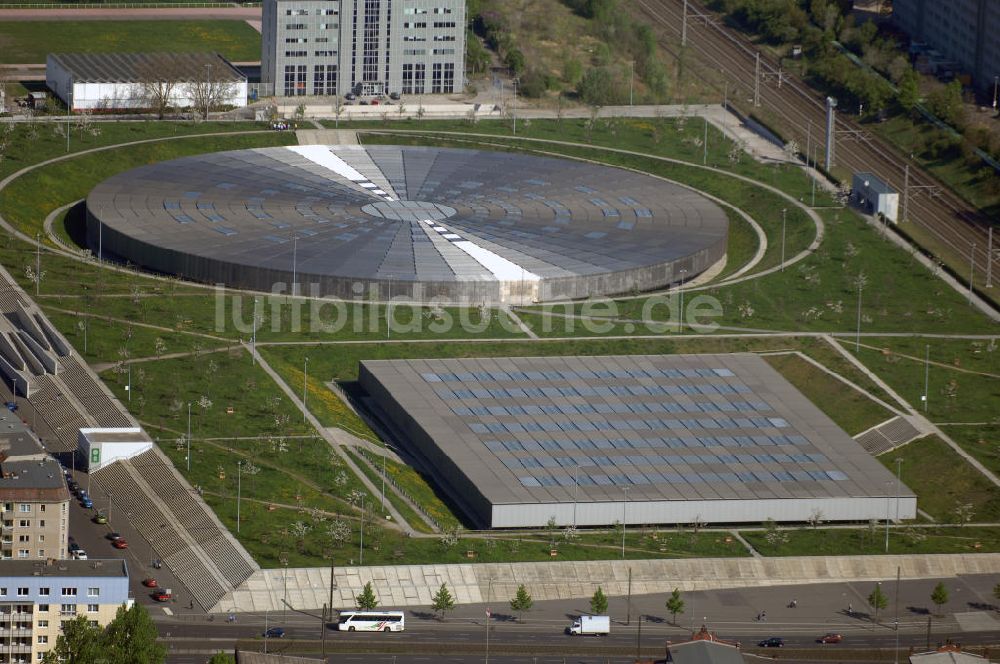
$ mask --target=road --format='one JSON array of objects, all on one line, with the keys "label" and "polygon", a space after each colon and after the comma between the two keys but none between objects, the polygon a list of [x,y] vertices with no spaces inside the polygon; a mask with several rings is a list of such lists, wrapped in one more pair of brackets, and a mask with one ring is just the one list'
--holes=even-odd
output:
[{"label": "road", "polygon": [[[993,240],[993,257],[987,255],[987,229],[990,221],[892,146],[869,131],[845,112],[839,112],[836,119],[837,139],[834,164],[853,172],[869,171],[886,180],[898,191],[903,192],[906,179],[905,166],[909,165],[910,198],[906,217],[936,244],[925,248],[936,254],[947,253],[952,265],[967,279],[972,275],[977,287],[985,287],[988,261],[992,259],[992,275],[1000,280],[1000,236]],[[825,125],[824,96],[810,88],[793,74],[784,71],[779,78],[779,63],[762,53],[744,35],[725,27],[713,15],[709,21],[696,15],[709,15],[700,2],[688,0],[687,47],[689,53],[700,60],[706,70],[722,72],[731,95],[741,109],[752,108],[756,58],[760,54],[761,71],[760,102],[762,109],[780,119],[785,140],[795,140],[804,151],[810,142],[822,159],[822,130]],[[636,0],[635,6],[661,34],[668,37],[662,46],[679,56],[676,44],[681,38],[685,0]],[[907,223],[902,223],[901,230],[907,231]]]},{"label": "road", "polygon": [[[866,600],[875,583],[825,584],[767,587],[684,593],[685,609],[674,626],[664,607],[666,594],[633,596],[630,608],[626,597],[611,597],[608,612],[613,617],[612,634],[604,639],[571,637],[562,633],[572,618],[588,610],[587,600],[540,601],[518,621],[502,599],[491,603],[491,656],[508,656],[495,661],[522,662],[574,654],[576,661],[600,661],[634,651],[639,636],[639,616],[643,616],[641,637],[645,656],[662,656],[662,645],[666,640],[681,641],[703,624],[723,638],[738,640],[750,647],[764,637],[785,637],[788,650],[815,648],[865,650],[894,647],[897,633],[891,629],[896,605],[895,582],[883,585],[891,604],[882,612],[882,625],[873,623]],[[337,652],[337,661],[391,661],[394,655],[398,662],[446,661],[481,661],[485,652],[485,604],[458,606],[446,621],[439,621],[426,609],[406,610],[406,632],[386,634],[344,633],[328,629],[326,635],[327,653]],[[204,662],[206,653],[234,647],[238,639],[243,649],[262,649],[264,625],[285,627],[286,638],[269,643],[270,651],[321,651],[322,619],[318,613],[290,610],[266,614],[240,614],[235,623],[227,623],[223,615],[209,622],[206,616],[166,616],[154,609],[153,614],[170,649],[172,664]],[[931,622],[931,645],[952,637],[967,645],[1000,643],[1000,618],[990,606],[990,594],[1000,575],[977,575],[944,580],[951,600]],[[931,591],[938,579],[901,582],[898,596],[900,648],[922,650],[926,645]],[[845,634],[844,644],[819,647],[814,641],[829,630]],[[381,659],[360,653],[372,649],[384,655]],[[767,614],[766,622],[755,619],[762,610]],[[791,599],[797,599],[797,607],[788,607]]]}]

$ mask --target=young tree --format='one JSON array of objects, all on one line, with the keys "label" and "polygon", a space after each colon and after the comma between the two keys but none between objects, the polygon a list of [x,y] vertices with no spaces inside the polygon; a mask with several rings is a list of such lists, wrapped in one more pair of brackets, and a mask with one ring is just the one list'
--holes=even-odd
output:
[{"label": "young tree", "polygon": [[919,78],[916,72],[908,66],[899,82],[897,100],[900,106],[908,113],[912,112],[914,108],[919,101],[920,94],[919,87]]},{"label": "young tree", "polygon": [[157,630],[146,609],[141,604],[135,603],[131,608],[119,607],[116,617],[106,628],[102,639],[103,653],[108,664],[161,664],[166,661],[167,649],[162,643],[157,642]]},{"label": "young tree", "polygon": [[877,624],[878,621],[878,615],[880,610],[886,608],[888,604],[888,600],[886,596],[883,592],[880,584],[876,584],[874,589],[867,599],[869,604],[875,609],[875,614],[874,619]]},{"label": "young tree", "polygon": [[932,602],[938,607],[938,609],[949,601],[949,593],[943,582],[939,582],[932,591],[931,598]]},{"label": "young tree", "polygon": [[672,615],[672,621],[676,626],[676,618],[678,614],[683,614],[685,603],[678,588],[675,588],[666,602],[665,605],[667,609]]},{"label": "young tree", "polygon": [[510,602],[511,610],[518,614],[518,619],[520,619],[522,613],[531,609],[533,605],[533,599],[526,589],[525,584],[520,584],[515,596]]},{"label": "young tree", "polygon": [[71,621],[67,621],[62,624],[62,633],[58,636],[55,646],[48,652],[43,660],[44,664],[89,664],[97,661],[102,651],[101,642],[102,630],[98,627],[92,626],[86,616],[81,615]]},{"label": "young tree", "polygon": [[597,615],[602,615],[607,612],[608,604],[608,600],[601,587],[599,586],[590,600],[590,613]]},{"label": "young tree", "polygon": [[182,72],[174,63],[157,60],[144,63],[137,68],[138,86],[138,104],[155,112],[159,119],[163,119],[165,115],[172,107],[179,85],[179,81],[183,76]]},{"label": "young tree", "polygon": [[378,603],[371,581],[365,584],[365,585],[361,593],[356,596],[356,604],[359,610],[372,610],[376,608]]},{"label": "young tree", "polygon": [[448,589],[445,583],[442,583],[438,591],[433,598],[431,607],[433,611],[440,613],[442,619],[446,612],[454,609],[455,605],[455,600]]}]

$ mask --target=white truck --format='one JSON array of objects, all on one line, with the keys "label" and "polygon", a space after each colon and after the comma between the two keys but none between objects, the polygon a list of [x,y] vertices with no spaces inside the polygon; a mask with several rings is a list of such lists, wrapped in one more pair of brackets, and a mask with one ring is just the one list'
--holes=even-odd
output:
[{"label": "white truck", "polygon": [[568,629],[569,635],[608,635],[610,631],[610,616],[581,616],[579,619],[575,620]]}]

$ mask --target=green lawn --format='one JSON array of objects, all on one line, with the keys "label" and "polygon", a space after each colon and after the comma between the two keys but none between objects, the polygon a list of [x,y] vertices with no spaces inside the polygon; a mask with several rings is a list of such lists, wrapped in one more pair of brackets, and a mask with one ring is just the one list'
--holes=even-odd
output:
[{"label": "green lawn", "polygon": [[986,426],[949,426],[944,429],[945,433],[991,472],[1000,477],[1000,423]]},{"label": "green lawn", "polygon": [[[741,535],[759,552],[766,556],[814,556],[877,555],[885,553],[885,531],[883,522],[871,526],[851,529],[837,528],[806,528],[779,531],[787,536],[787,542],[768,543],[765,531],[741,531]],[[996,552],[1000,551],[1000,528],[967,526],[959,528],[894,528],[890,529],[889,554],[908,554]]]},{"label": "green lawn", "polygon": [[232,20],[189,20],[185,21],[135,20],[60,21],[8,21],[0,23],[0,64],[17,63],[45,63],[47,53],[118,53],[141,52],[217,52],[232,61],[260,61],[260,34],[244,21]]},{"label": "green lawn", "polygon": [[819,369],[797,355],[774,355],[763,358],[851,436],[856,435],[890,418],[894,415],[861,393]]},{"label": "green lawn", "polygon": [[411,467],[387,459],[383,459],[378,455],[371,455],[374,464],[380,465],[384,462],[387,474],[408,494],[415,503],[421,505],[438,524],[441,528],[446,529],[461,525],[459,521],[445,504],[444,500],[433,487],[428,479]]},{"label": "green lawn", "polygon": [[[989,351],[990,345],[984,341],[887,337],[863,338],[859,359],[884,379],[905,399],[916,408],[921,407],[925,386],[925,378],[929,379],[929,397],[926,414],[932,421],[968,423],[991,422],[1000,412],[1000,372],[994,368],[1000,360],[998,351]],[[854,352],[855,344],[845,339],[841,342],[849,351]],[[928,345],[931,364],[928,372],[924,361]]]},{"label": "green lawn", "polygon": [[[385,500],[396,509],[415,531],[432,534],[433,530],[417,511],[410,507],[406,501],[397,496],[388,483],[386,483],[385,494]],[[376,487],[380,487],[383,480],[381,475],[375,471],[369,463],[359,455],[347,450],[348,456],[355,462],[365,475]],[[373,501],[381,501],[381,493],[373,497]]]},{"label": "green lawn", "polygon": [[[935,436],[928,436],[878,458],[894,475],[896,470],[896,458],[902,458],[901,474],[902,482],[918,495],[918,508],[930,514],[937,522],[946,523],[958,522],[955,508],[966,504],[972,509],[972,522],[996,522],[1000,517],[1000,491],[982,475],[961,458],[945,443]],[[996,542],[1000,547],[1000,538]]]}]

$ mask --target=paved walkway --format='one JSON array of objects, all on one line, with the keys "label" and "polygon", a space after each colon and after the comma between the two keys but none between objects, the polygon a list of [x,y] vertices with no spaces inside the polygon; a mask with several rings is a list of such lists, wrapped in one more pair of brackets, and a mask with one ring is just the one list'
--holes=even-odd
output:
[{"label": "paved walkway", "polygon": [[[948,555],[912,555],[662,560],[469,564],[361,567],[343,566],[334,567],[334,607],[354,607],[354,598],[370,580],[383,606],[404,607],[426,606],[444,582],[460,604],[481,603],[489,594],[495,598],[512,598],[519,584],[525,584],[535,601],[591,597],[598,585],[610,596],[625,596],[629,591],[629,573],[631,569],[631,592],[635,595],[669,592],[676,587],[683,592],[837,582],[895,580],[898,567],[901,580],[947,578],[963,575],[1000,573],[1000,554],[952,554]],[[297,609],[319,609],[330,600],[330,568],[262,569],[218,603],[217,611],[257,612],[280,609],[286,592],[289,605]]]}]

